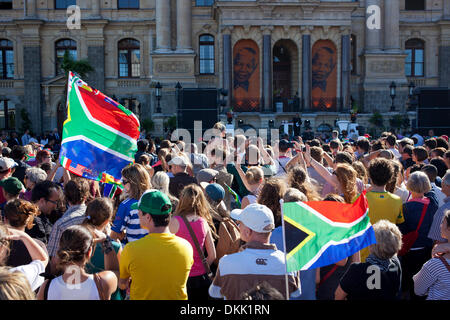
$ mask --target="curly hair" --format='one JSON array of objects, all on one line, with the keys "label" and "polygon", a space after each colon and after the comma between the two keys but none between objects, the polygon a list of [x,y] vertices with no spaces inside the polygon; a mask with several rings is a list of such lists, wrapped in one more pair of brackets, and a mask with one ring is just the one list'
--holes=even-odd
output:
[{"label": "curly hair", "polygon": [[305,194],[309,202],[310,201],[320,201],[320,196],[318,192],[313,185],[309,182],[307,174],[305,170],[300,167],[295,167],[288,171],[287,184],[288,182],[289,187],[297,189]]},{"label": "curly hair", "polygon": [[357,194],[357,189],[356,185],[357,179],[357,173],[355,169],[351,165],[345,164],[338,164],[334,172],[337,178],[341,188],[341,192],[342,192],[346,203],[351,203]]},{"label": "curly hair", "polygon": [[286,184],[283,179],[275,178],[271,178],[266,181],[259,194],[257,202],[266,206],[271,209],[274,215],[275,221],[275,226],[277,227],[281,225],[281,213],[280,200],[283,199],[285,193],[287,188]]},{"label": "curly hair", "polygon": [[390,182],[394,177],[394,169],[390,160],[383,158],[377,158],[370,161],[368,169],[369,174],[372,184],[379,186],[384,186]]},{"label": "curly hair", "polygon": [[22,228],[26,226],[28,230],[33,227],[33,223],[34,217],[39,216],[39,210],[37,206],[25,200],[19,199],[14,199],[7,202],[4,208],[4,212],[5,216],[8,221],[9,225],[15,228]]},{"label": "curly hair", "polygon": [[356,171],[358,175],[358,178],[363,181],[364,185],[368,183],[368,175],[367,170],[363,163],[359,161],[355,161],[352,165],[352,166]]}]

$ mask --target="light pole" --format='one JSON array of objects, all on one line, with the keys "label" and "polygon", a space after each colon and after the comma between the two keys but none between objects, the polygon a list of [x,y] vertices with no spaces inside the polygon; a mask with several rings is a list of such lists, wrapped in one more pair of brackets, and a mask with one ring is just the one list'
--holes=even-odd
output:
[{"label": "light pole", "polygon": [[395,111],[394,101],[396,96],[396,85],[394,81],[392,81],[389,88],[390,88],[390,96],[392,100],[391,111]]},{"label": "light pole", "polygon": [[415,98],[415,97],[413,98],[415,86],[415,83],[412,81],[411,81],[408,86],[408,111],[413,111],[412,108],[414,104],[413,102]]},{"label": "light pole", "polygon": [[157,113],[161,113],[160,102],[162,95],[162,85],[158,82],[155,87],[156,91],[155,94],[157,101]]}]

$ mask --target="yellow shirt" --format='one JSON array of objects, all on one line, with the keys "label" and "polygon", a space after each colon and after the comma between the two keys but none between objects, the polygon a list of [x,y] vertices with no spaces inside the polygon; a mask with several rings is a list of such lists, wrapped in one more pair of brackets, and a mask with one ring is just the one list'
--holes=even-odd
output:
[{"label": "yellow shirt", "polygon": [[[387,220],[395,224],[400,224],[404,222],[403,211],[403,204],[401,198],[398,196],[388,192],[367,192],[366,197],[368,201],[369,210],[368,214],[372,225],[381,220]],[[361,262],[365,262],[365,260],[369,254],[368,248],[366,248],[361,251]]]},{"label": "yellow shirt", "polygon": [[187,300],[187,295],[186,284],[193,261],[193,249],[189,242],[182,238],[170,233],[152,233],[139,240],[129,243],[125,246],[120,259],[120,279],[126,279],[131,277],[130,300]]}]

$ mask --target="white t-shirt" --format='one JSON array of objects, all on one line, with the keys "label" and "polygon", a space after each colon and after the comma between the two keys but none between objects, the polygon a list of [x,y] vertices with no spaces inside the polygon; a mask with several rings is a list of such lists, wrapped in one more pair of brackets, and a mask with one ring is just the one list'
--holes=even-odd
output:
[{"label": "white t-shirt", "polygon": [[400,187],[398,189],[397,187],[394,193],[394,194],[400,197],[403,203],[406,203],[408,200],[410,193],[406,188]]},{"label": "white t-shirt", "polygon": [[28,280],[33,291],[37,290],[43,283],[45,278],[39,275],[45,272],[45,267],[42,261],[38,260],[35,260],[30,263],[26,265],[19,266],[15,268],[10,269],[10,272],[20,272],[24,274]]}]

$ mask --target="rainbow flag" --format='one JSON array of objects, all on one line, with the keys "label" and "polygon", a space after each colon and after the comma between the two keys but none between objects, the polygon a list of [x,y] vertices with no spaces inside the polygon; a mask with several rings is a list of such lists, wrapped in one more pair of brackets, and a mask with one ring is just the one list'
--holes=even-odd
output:
[{"label": "rainbow flag", "polygon": [[70,71],[68,90],[68,117],[63,126],[63,137],[61,145],[60,160],[62,166],[78,176],[106,183],[120,184],[121,170],[126,166],[134,162],[134,155],[137,150],[137,140],[139,136],[139,121],[134,114],[99,91],[92,88]]},{"label": "rainbow flag", "polygon": [[283,203],[283,223],[287,268],[287,272],[312,269],[318,268],[334,264],[350,256],[364,248],[376,243],[374,232],[368,216],[368,204],[364,191],[353,204],[348,204],[329,201]]}]

